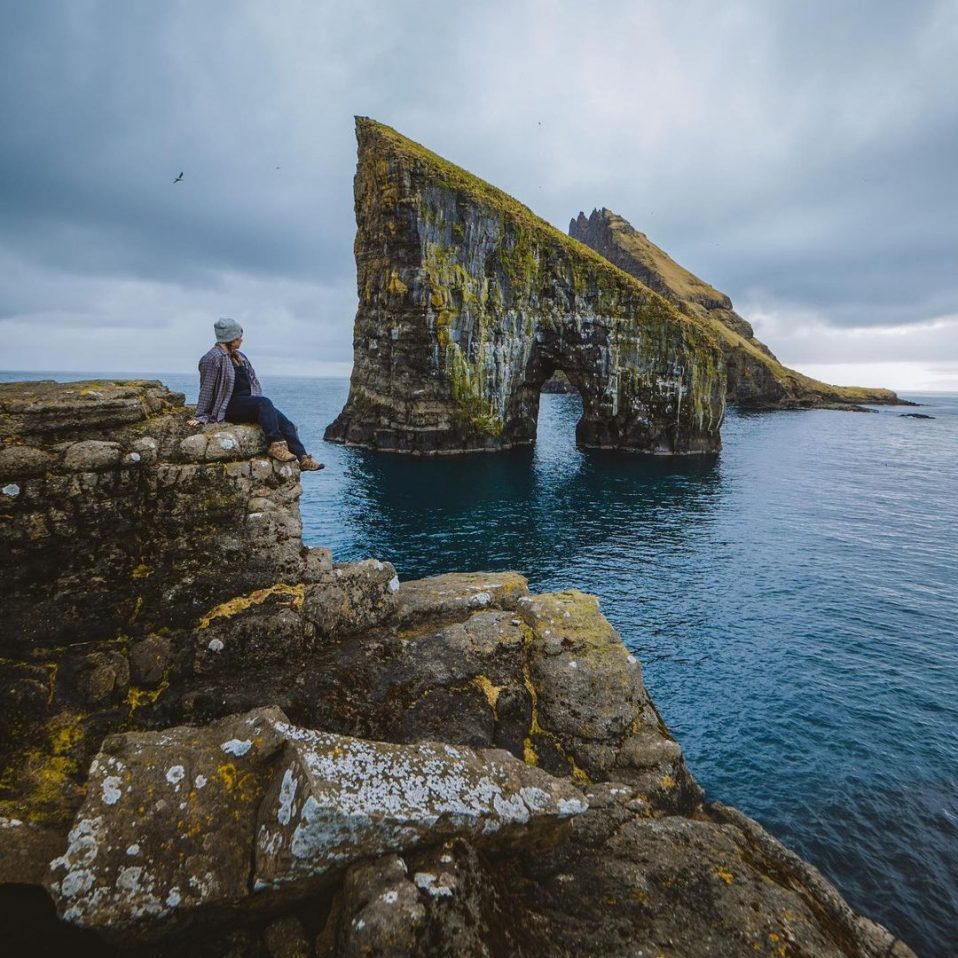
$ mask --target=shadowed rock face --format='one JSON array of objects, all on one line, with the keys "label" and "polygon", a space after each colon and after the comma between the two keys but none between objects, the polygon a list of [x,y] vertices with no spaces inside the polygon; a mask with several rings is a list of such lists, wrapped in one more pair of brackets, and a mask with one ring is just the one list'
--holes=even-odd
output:
[{"label": "shadowed rock face", "polygon": [[540,389],[557,370],[563,370],[582,395],[584,411],[576,433],[580,444],[664,453],[710,452],[720,448],[719,429],[724,410],[725,371],[715,337],[697,317],[686,315],[582,245],[573,242],[510,197],[378,123],[358,118],[359,161],[355,182],[359,306],[354,331],[354,368],[347,405],[325,434],[329,440],[393,451],[427,453],[500,449],[534,442]]},{"label": "shadowed rock face", "polygon": [[751,325],[733,310],[730,298],[685,269],[619,215],[605,208],[593,211],[588,218],[582,212],[570,221],[569,234],[594,250],[690,315],[698,317],[710,327],[721,345],[727,369],[728,402],[750,408],[778,408],[897,403],[899,398],[891,390],[827,385],[783,366],[765,344],[756,339]]}]

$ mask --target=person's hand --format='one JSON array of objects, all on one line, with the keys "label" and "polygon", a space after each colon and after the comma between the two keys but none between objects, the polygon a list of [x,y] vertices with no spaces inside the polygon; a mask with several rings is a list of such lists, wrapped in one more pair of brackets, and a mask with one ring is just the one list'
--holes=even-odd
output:
[{"label": "person's hand", "polygon": [[192,418],[187,421],[188,426],[194,427],[202,425],[202,424],[198,419]]}]

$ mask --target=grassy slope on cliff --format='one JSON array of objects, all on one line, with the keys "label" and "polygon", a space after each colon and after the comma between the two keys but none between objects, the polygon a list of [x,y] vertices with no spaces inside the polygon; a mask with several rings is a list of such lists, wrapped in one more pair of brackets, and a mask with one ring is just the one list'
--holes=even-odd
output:
[{"label": "grassy slope on cliff", "polygon": [[755,344],[714,317],[708,317],[708,309],[701,309],[704,304],[728,303],[725,308],[731,308],[730,298],[683,267],[620,216],[609,210],[603,210],[602,215],[617,246],[640,265],[658,275],[677,300],[686,304],[708,324],[723,346],[744,352],[750,360],[762,364],[798,403],[882,403],[895,402],[898,398],[893,391],[879,388],[836,386],[819,381],[786,367]]},{"label": "grassy slope on cliff", "polygon": [[533,235],[544,245],[557,246],[571,257],[578,260],[599,278],[630,292],[660,301],[676,324],[693,328],[696,333],[718,346],[719,339],[712,324],[702,321],[700,317],[683,313],[636,278],[617,266],[588,246],[572,238],[537,215],[513,197],[384,124],[367,117],[356,117],[357,129],[377,137],[384,151],[420,163],[433,182],[462,194],[477,203],[495,210]]}]

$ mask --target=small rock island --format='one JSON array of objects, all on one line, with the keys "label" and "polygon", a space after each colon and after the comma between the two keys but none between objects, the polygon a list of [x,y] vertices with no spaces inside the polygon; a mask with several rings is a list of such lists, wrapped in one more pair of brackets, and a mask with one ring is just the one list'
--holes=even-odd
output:
[{"label": "small rock island", "polygon": [[218,424],[194,431],[182,396],[153,381],[0,384],[0,570],[5,588],[0,633],[0,895],[5,954],[238,958],[577,956],[814,956],[821,958],[904,958],[914,953],[883,928],[853,911],[821,875],[739,811],[705,799],[642,682],[642,668],[601,613],[596,597],[574,590],[533,596],[520,573],[456,573],[401,583],[390,563],[376,559],[344,564],[301,541],[299,466],[270,461],[258,427]]}]

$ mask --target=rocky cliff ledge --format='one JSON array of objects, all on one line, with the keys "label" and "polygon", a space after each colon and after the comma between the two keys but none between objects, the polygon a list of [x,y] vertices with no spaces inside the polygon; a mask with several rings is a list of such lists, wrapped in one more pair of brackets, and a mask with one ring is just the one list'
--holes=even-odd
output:
[{"label": "rocky cliff ledge", "polygon": [[6,954],[266,957],[679,955],[909,956],[908,948],[851,909],[816,871],[735,810],[706,802],[643,686],[641,670],[590,596],[575,590],[533,597],[518,573],[455,574],[400,584],[388,562],[333,563],[326,550],[304,548],[299,537],[299,469],[270,462],[254,427],[216,427],[191,433],[181,398],[154,382],[0,385],[0,571],[5,585],[1,627],[0,917]]},{"label": "rocky cliff ledge", "polygon": [[583,212],[570,221],[569,235],[587,245],[681,309],[707,323],[721,344],[727,369],[729,402],[747,408],[798,408],[900,403],[897,394],[887,389],[833,386],[823,383],[783,366],[765,344],[756,339],[751,325],[733,310],[730,298],[682,267],[621,216],[605,208],[593,211],[587,219]]},{"label": "rocky cliff ledge", "polygon": [[326,439],[393,451],[426,453],[500,449],[534,442],[541,384],[562,369],[583,396],[583,416],[576,429],[579,444],[669,453],[717,451],[726,390],[724,366],[714,333],[696,316],[688,316],[589,249],[569,239],[512,198],[379,123],[358,118],[359,163],[355,180],[356,240],[359,303],[354,332],[354,366],[347,405],[326,433]]}]

